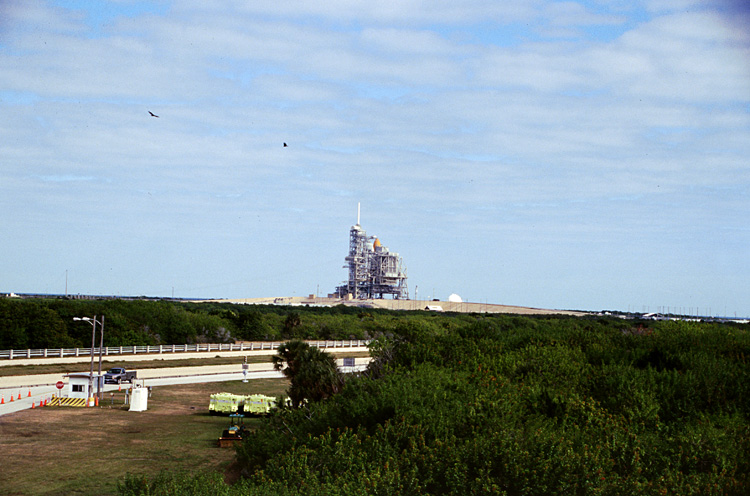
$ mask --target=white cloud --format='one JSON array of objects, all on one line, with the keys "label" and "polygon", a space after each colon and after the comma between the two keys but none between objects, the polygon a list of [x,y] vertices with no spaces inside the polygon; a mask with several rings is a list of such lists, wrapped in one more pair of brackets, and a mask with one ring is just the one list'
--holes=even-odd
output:
[{"label": "white cloud", "polygon": [[621,15],[606,14],[606,15],[594,13],[578,2],[566,1],[555,2],[547,3],[544,8],[544,16],[548,18],[551,24],[557,26],[563,26],[618,25],[625,22],[625,17]]},{"label": "white cloud", "polygon": [[[483,291],[506,298],[505,280],[522,277],[515,267],[534,267],[519,303],[575,307],[609,283],[590,274],[590,288],[574,275],[586,259],[613,261],[608,276],[635,270],[641,255],[664,261],[668,250],[683,253],[688,262],[719,248],[703,239],[730,231],[742,239],[750,147],[748,37],[710,9],[676,10],[674,4],[643,20],[642,8],[615,2],[500,2],[406,2],[397,9],[371,2],[175,3],[168,12],[107,14],[108,22],[91,31],[89,17],[66,10],[16,5],[0,51],[0,108],[5,118],[0,125],[0,206],[15,214],[0,221],[4,230],[25,234],[5,252],[30,259],[51,256],[38,244],[45,229],[62,252],[79,242],[73,233],[96,229],[104,234],[85,255],[103,267],[114,256],[136,266],[121,289],[175,284],[195,288],[209,287],[219,271],[234,271],[233,256],[247,262],[247,280],[266,280],[258,293],[288,293],[323,277],[331,287],[339,282],[348,229],[357,200],[366,205],[368,226],[404,255],[417,284],[456,287],[457,278],[472,279],[468,294]],[[331,249],[336,262],[293,282],[267,276],[293,258],[307,264],[304,245],[317,254]],[[45,260],[43,270],[14,278],[38,282],[65,262],[87,271],[85,261],[67,252],[64,261]],[[431,271],[430,263],[475,254],[458,275]],[[637,256],[619,248],[634,239],[647,245]],[[506,31],[515,33],[512,44],[485,39]],[[577,281],[567,298],[561,288],[566,276]],[[175,273],[187,265],[198,267],[189,278]],[[566,40],[550,39],[551,29],[562,30]],[[225,261],[208,260],[217,245]],[[722,263],[740,260],[727,250]],[[491,254],[506,252],[504,263]],[[342,247],[332,240],[340,230]]]}]

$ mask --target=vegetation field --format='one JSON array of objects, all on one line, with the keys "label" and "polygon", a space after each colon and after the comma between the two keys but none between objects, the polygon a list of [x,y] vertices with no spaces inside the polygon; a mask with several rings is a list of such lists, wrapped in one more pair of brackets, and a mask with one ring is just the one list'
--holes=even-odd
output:
[{"label": "vegetation field", "polygon": [[[165,344],[217,339],[372,338],[372,362],[365,373],[324,383],[330,361],[292,343],[283,345],[287,370],[300,372],[290,378],[295,408],[283,408],[254,423],[254,430],[234,454],[211,446],[223,422],[199,413],[215,383],[175,401],[159,388],[147,415],[106,408],[66,414],[33,411],[0,419],[2,454],[19,452],[22,441],[38,443],[0,471],[0,479],[25,481],[15,492],[35,495],[29,469],[41,458],[44,490],[85,494],[114,490],[122,496],[211,495],[462,495],[750,495],[750,324],[630,320],[589,317],[530,317],[499,315],[375,311],[352,308],[245,307],[225,304],[185,305],[169,302],[0,302],[0,336],[7,342],[46,343],[45,339],[86,340],[69,317],[105,313],[114,327],[109,339],[126,345],[138,340]],[[64,446],[67,466],[57,470],[49,458],[55,447]],[[77,484],[64,481],[80,454],[88,467],[74,476]],[[120,422],[116,438],[99,426],[99,418]],[[113,449],[121,467],[111,472],[93,467],[104,466]],[[74,429],[53,415],[83,419]],[[58,324],[57,333],[43,334],[45,319]],[[56,444],[47,442],[46,432],[63,431]],[[277,393],[287,390],[286,382],[271,382]]]},{"label": "vegetation field", "polygon": [[[234,449],[217,447],[217,439],[228,424],[228,418],[208,415],[209,396],[217,392],[230,392],[238,394],[262,393],[274,396],[283,395],[288,382],[281,379],[262,379],[244,383],[240,381],[174,386],[154,387],[146,412],[130,412],[123,406],[124,393],[115,393],[113,406],[108,397],[99,408],[79,408],[51,407],[31,409],[0,417],[0,451],[2,458],[0,465],[0,495],[117,495],[117,483],[130,473],[153,477],[163,470],[212,471],[231,481],[237,477]],[[260,419],[249,419],[247,425],[256,427]]]},{"label": "vegetation field", "polygon": [[474,322],[445,327],[427,319],[410,321],[378,340],[372,350],[376,359],[367,375],[348,381],[339,393],[322,402],[309,402],[301,408],[278,411],[261,424],[238,451],[238,464],[246,478],[228,486],[218,474],[163,473],[155,478],[129,478],[121,488],[121,495],[161,495],[187,493],[195,495],[390,495],[397,494],[466,495],[750,495],[750,343],[748,327],[687,322],[638,322],[565,318],[477,317]]}]

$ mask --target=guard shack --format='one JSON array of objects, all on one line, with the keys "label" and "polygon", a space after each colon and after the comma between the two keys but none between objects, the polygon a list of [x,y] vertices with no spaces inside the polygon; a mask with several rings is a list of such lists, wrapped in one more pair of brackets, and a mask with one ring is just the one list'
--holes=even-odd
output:
[{"label": "guard shack", "polygon": [[[98,390],[103,390],[103,377],[97,374],[81,373],[74,373],[64,375],[69,378],[67,396],[71,398],[85,399],[89,400],[89,406],[93,406],[94,397]],[[91,390],[89,390],[90,384],[91,386]]]}]

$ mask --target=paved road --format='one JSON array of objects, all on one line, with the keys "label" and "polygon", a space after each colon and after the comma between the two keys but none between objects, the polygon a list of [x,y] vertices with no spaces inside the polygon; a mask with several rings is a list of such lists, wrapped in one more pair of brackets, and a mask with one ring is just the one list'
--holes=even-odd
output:
[{"label": "paved road", "polygon": [[[63,379],[66,384],[63,390],[63,397],[68,393],[67,380],[60,374],[42,374],[38,375],[1,377],[0,384],[0,416],[21,410],[39,406],[40,401],[58,394],[55,383]],[[145,386],[158,386],[239,380],[244,380],[241,362],[237,364],[149,369],[138,371],[138,382]],[[266,378],[279,378],[284,376],[280,372],[274,371],[271,363],[259,363],[257,364],[248,364],[247,380]],[[355,366],[343,368],[343,359],[336,360],[339,366],[345,373],[364,369],[371,359],[367,357],[355,359]],[[115,385],[105,385],[104,392],[115,391],[121,386]]]},{"label": "paved road", "polygon": [[[128,355],[116,357],[104,357],[103,369],[107,369],[121,361],[147,361],[203,358],[224,357],[237,357],[240,365],[246,356],[268,356],[277,354],[275,350],[246,350],[244,351],[211,351],[213,352],[137,355]],[[53,385],[60,380],[67,383],[67,379],[61,373],[18,376],[10,376],[0,377],[0,394],[5,392],[7,397],[9,389],[43,385]],[[89,373],[90,356],[78,356],[80,357],[15,359],[11,361],[5,360],[0,365],[27,365],[85,363],[78,372]],[[149,378],[170,375],[167,371],[184,370],[178,374],[183,375],[189,374],[190,367],[166,367],[162,369],[145,369],[138,372],[138,378]],[[357,347],[342,347],[325,350],[336,356],[352,353],[362,353],[367,348]],[[206,367],[217,367],[214,372],[226,371],[233,367],[239,367],[239,365],[222,365],[216,366],[196,367],[201,369],[202,373],[213,373]],[[250,364],[250,370],[258,370],[253,367],[260,366],[271,370],[270,359],[268,363],[260,364]],[[94,365],[96,371],[98,367],[98,360]],[[360,363],[363,358],[358,358],[356,363]],[[230,367],[225,369],[220,367]]]},{"label": "paved road", "polygon": [[[221,373],[242,372],[242,361],[238,360],[238,364],[179,367],[169,367],[137,370],[137,379],[149,379],[167,377],[214,374]],[[0,377],[0,394],[7,394],[14,390],[40,386],[53,386],[57,381],[62,381],[67,385],[68,379],[63,373],[52,373],[50,374],[43,374],[19,376],[10,376]],[[248,371],[273,370],[272,363],[263,363],[248,364]],[[78,371],[88,374],[89,369]]]}]

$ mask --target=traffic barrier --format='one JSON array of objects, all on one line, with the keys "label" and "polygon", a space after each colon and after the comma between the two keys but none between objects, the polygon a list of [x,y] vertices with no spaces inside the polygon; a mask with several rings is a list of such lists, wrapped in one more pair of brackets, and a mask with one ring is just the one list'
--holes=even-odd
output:
[{"label": "traffic barrier", "polygon": [[[170,352],[174,353],[187,352],[235,351],[276,349],[280,342],[249,342],[251,343],[228,344],[197,344],[145,346],[113,347],[94,348],[95,355],[101,352],[104,355],[153,354]],[[61,358],[71,356],[88,356],[92,350],[88,348],[61,348],[59,349],[35,349],[13,350],[0,350],[0,360],[7,359],[11,360],[15,358],[45,358],[53,356]],[[340,341],[307,341],[311,345],[319,348],[360,347],[367,347],[370,341],[366,340]]]},{"label": "traffic barrier", "polygon": [[56,402],[53,401],[49,406],[62,406],[81,407],[85,407],[88,401],[84,398],[57,398]]}]

